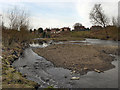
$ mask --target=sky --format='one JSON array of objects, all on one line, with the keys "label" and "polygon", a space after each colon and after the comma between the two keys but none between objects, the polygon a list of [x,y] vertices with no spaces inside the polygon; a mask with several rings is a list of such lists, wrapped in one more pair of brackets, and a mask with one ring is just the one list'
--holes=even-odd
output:
[{"label": "sky", "polygon": [[[41,27],[45,29],[46,28],[57,28],[68,27],[73,28],[73,25],[76,23],[80,23],[87,28],[87,27],[91,27],[92,25],[89,18],[89,14],[92,9],[94,5],[94,4],[98,4],[98,3],[102,4],[103,9],[105,14],[110,18],[115,17],[117,17],[118,13],[118,1],[120,0],[89,0],[89,3],[88,0],[7,0],[9,1],[4,0],[0,0],[0,14],[6,13],[5,12],[9,9],[15,7],[15,6],[20,7],[28,11],[29,12],[30,24],[30,28],[37,28]],[[5,25],[7,26],[7,22]]]}]

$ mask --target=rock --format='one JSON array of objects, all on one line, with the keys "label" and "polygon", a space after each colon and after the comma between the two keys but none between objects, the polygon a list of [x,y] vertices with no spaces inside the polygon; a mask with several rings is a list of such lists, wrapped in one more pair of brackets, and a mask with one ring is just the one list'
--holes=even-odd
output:
[{"label": "rock", "polygon": [[28,65],[24,65],[23,68],[27,66]]},{"label": "rock", "polygon": [[84,67],[84,70],[88,70],[88,68]]},{"label": "rock", "polygon": [[53,40],[51,40],[46,43],[51,44],[53,43]]},{"label": "rock", "polygon": [[71,72],[71,74],[76,73],[75,69],[74,71]]},{"label": "rock", "polygon": [[35,65],[39,65],[39,62],[35,62]]},{"label": "rock", "polygon": [[0,56],[0,60],[1,59],[4,57]]},{"label": "rock", "polygon": [[67,76],[64,76],[64,78],[67,78]]},{"label": "rock", "polygon": [[106,51],[104,50],[101,51],[104,53],[106,53]]},{"label": "rock", "polygon": [[28,76],[27,75],[26,73],[25,75],[21,75],[24,77]]},{"label": "rock", "polygon": [[48,82],[50,79],[49,78],[41,77],[42,80],[46,82]]},{"label": "rock", "polygon": [[100,73],[102,71],[95,69],[94,70],[94,71]]},{"label": "rock", "polygon": [[20,83],[23,81],[19,80],[17,81]]},{"label": "rock", "polygon": [[15,55],[11,56],[15,59],[18,59],[18,56]]},{"label": "rock", "polygon": [[72,77],[71,80],[79,80],[81,78],[79,77]]},{"label": "rock", "polygon": [[74,82],[70,81],[69,80],[68,84],[72,85],[76,84]]}]

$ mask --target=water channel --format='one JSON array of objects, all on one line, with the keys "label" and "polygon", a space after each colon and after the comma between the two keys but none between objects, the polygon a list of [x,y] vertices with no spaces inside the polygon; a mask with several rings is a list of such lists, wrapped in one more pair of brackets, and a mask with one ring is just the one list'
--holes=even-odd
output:
[{"label": "water channel", "polygon": [[[23,54],[18,60],[13,63],[13,66],[20,72],[25,75],[27,79],[37,82],[40,86],[40,88],[45,88],[49,86],[53,86],[55,88],[118,88],[118,58],[119,60],[118,56],[115,56],[115,60],[111,63],[116,66],[115,67],[115,68],[108,70],[103,73],[98,73],[93,71],[89,71],[87,74],[83,75],[78,74],[74,73],[72,75],[71,70],[65,69],[61,67],[55,67],[51,62],[46,60],[46,59],[42,57],[37,55],[36,53],[32,51],[32,48],[44,48],[50,45],[49,43],[47,44],[45,43],[41,45],[37,44],[38,45],[34,44],[29,45],[32,47],[25,49],[25,50]],[[86,45],[84,44],[91,45],[111,45],[118,45],[118,42],[112,41],[103,40],[95,39],[87,39],[84,41],[74,41],[58,42],[54,42],[51,44],[79,44]],[[78,77],[81,79],[77,80],[71,80],[72,77]]]}]

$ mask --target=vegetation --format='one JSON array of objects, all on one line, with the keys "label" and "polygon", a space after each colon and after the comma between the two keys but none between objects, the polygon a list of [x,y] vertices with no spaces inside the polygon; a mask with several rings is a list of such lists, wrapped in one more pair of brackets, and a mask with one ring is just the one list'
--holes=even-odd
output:
[{"label": "vegetation", "polygon": [[81,26],[83,25],[80,23],[75,23],[74,26],[74,30],[75,30],[79,31]]},{"label": "vegetation", "polygon": [[43,33],[43,28],[39,28],[38,31],[38,33]]},{"label": "vegetation", "polygon": [[[118,34],[120,34],[120,32],[118,32],[118,28],[116,26],[114,27],[107,27],[101,30],[91,31],[93,30],[89,31],[75,31],[67,32],[63,32],[59,34],[54,35],[50,36],[54,38],[57,40],[83,40],[85,38],[93,38],[97,39],[110,40],[120,40],[118,37]],[[108,33],[109,38],[106,37],[106,30]]]},{"label": "vegetation", "polygon": [[19,30],[24,29],[28,29],[29,25],[29,15],[25,9],[21,9],[17,7],[12,7],[14,8],[9,9],[7,13],[7,17],[9,21],[10,30],[11,29]]},{"label": "vegetation", "polygon": [[26,42],[28,42],[32,39],[36,37],[38,37],[38,36],[29,32],[24,30],[24,31],[10,30],[3,30],[2,33],[2,42],[4,46],[11,46],[15,44],[15,43],[19,43],[20,44],[21,43],[22,44]]},{"label": "vegetation", "polygon": [[[118,28],[116,26],[112,27],[106,27],[107,24],[106,24],[108,20],[102,11],[101,6],[100,4],[94,6],[93,11],[95,12],[91,12],[90,15],[90,19],[93,20],[94,24],[98,24],[103,26],[104,28],[104,29],[96,31],[71,31],[52,34],[50,32],[48,28],[48,32],[43,31],[42,27],[37,30],[35,28],[33,32],[31,28],[29,32],[28,30],[29,24],[29,20],[28,16],[30,16],[23,10],[19,10],[18,8],[14,8],[11,10],[9,10],[8,14],[9,26],[10,26],[8,29],[6,28],[2,25],[2,46],[3,44],[2,51],[2,74],[3,88],[34,88],[38,86],[38,84],[25,78],[25,75],[23,75],[17,71],[12,67],[12,63],[17,59],[18,59],[21,54],[27,45],[29,43],[35,38],[44,38],[43,40],[47,41],[48,40],[60,41],[73,40],[82,40],[85,38],[94,38],[112,40],[120,40],[120,38],[118,38],[118,34],[120,37],[120,32],[118,32]],[[83,24],[77,23],[73,27],[77,30]],[[116,24],[115,18],[114,20],[113,18],[113,23]],[[107,35],[109,38],[106,37],[106,33],[107,31]],[[54,88],[51,86],[47,88]],[[95,13],[96,9],[98,11]]]},{"label": "vegetation", "polygon": [[32,81],[28,80],[25,77],[27,76],[23,75],[14,69],[14,67],[12,67],[12,63],[17,59],[19,58],[19,57],[22,53],[25,48],[26,45],[27,47],[27,43],[29,43],[31,39],[38,37],[36,34],[33,34],[28,31],[28,20],[25,11],[19,11],[19,10],[15,8],[15,9],[9,11],[8,16],[8,20],[10,20],[10,24],[9,22],[10,28],[5,28],[2,24],[2,87],[5,88],[34,88],[38,86],[38,84]]},{"label": "vegetation", "polygon": [[2,88],[34,88],[38,86],[38,84],[32,81],[27,80],[25,77],[25,75],[23,75],[17,71],[12,67],[12,63],[17,59],[18,59],[21,54],[23,50],[21,49],[23,48],[22,45],[15,43],[13,43],[15,44],[11,46],[13,47],[4,47],[3,45],[2,50],[3,50],[2,53],[3,53],[2,56],[3,57],[2,60]]}]

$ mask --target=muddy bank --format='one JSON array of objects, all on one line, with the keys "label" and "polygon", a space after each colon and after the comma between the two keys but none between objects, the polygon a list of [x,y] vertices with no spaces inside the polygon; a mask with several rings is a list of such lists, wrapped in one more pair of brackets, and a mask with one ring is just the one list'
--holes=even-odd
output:
[{"label": "muddy bank", "polygon": [[13,64],[13,65],[17,71],[18,71],[29,80],[31,80],[38,83],[39,84],[39,88],[46,88],[52,86],[50,87],[59,88],[102,88],[117,88],[118,86],[118,67],[117,68],[118,62],[117,63],[116,59],[113,60],[116,60],[112,62],[112,65],[115,65],[115,68],[108,70],[103,73],[100,73],[92,71],[87,73],[88,74],[83,75],[76,73],[71,70],[65,69],[61,67],[55,67],[54,64],[42,57],[37,55],[31,48],[26,48],[24,52],[22,57],[21,57],[16,61]]},{"label": "muddy bank", "polygon": [[15,43],[17,44],[12,45],[14,46],[8,47],[2,46],[2,88],[34,88],[38,86],[38,84],[32,81],[26,79],[26,77],[21,74],[21,73],[16,70],[15,69],[12,65],[13,63],[14,62],[20,57],[23,55],[23,51],[24,51],[26,47],[27,47],[29,46],[24,46],[26,45]]},{"label": "muddy bank", "polygon": [[60,45],[50,45],[49,47],[43,48],[34,48],[33,51],[35,52],[46,59],[52,62],[55,66],[60,67],[66,68],[80,73],[83,74],[84,74],[89,71],[95,71],[95,69],[97,70],[104,71],[114,68],[115,66],[110,63],[114,60],[114,57],[113,57],[108,54],[117,54],[117,46],[107,46],[91,45],[84,46],[82,45],[76,45],[66,44],[62,44]]}]

